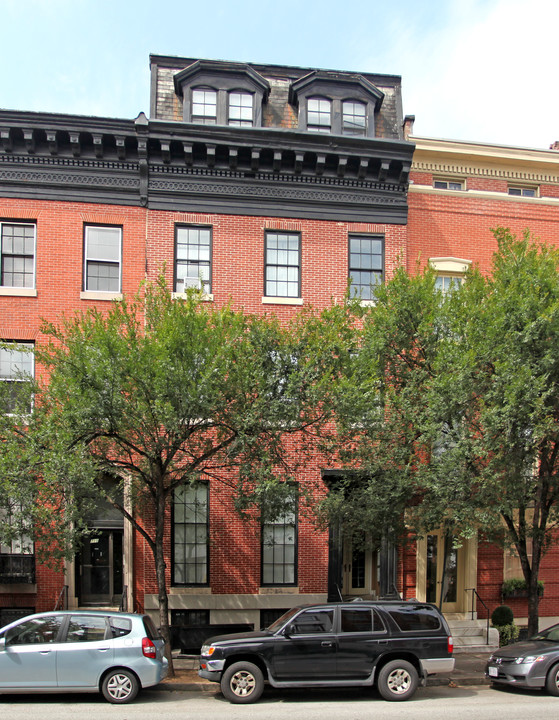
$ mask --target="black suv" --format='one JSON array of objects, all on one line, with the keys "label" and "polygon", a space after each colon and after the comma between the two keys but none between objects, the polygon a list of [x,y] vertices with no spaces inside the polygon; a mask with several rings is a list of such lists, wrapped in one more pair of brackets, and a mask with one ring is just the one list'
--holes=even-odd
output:
[{"label": "black suv", "polygon": [[413,601],[363,601],[294,607],[265,630],[213,637],[201,649],[199,676],[220,683],[224,696],[232,703],[251,703],[259,699],[266,681],[276,688],[375,686],[385,700],[402,701],[412,697],[420,681],[425,684],[426,675],[454,670],[453,645],[446,621],[435,605]]}]

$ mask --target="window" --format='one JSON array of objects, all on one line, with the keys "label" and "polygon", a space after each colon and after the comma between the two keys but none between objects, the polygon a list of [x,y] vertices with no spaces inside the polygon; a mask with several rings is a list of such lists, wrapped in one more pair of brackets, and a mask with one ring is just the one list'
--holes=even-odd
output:
[{"label": "window", "polygon": [[356,101],[344,101],[342,104],[342,133],[345,135],[362,136],[366,136],[366,112],[367,108],[364,103]]},{"label": "window", "polygon": [[438,275],[435,280],[435,288],[444,294],[452,293],[452,290],[457,288],[459,284],[464,280],[460,276],[442,275]]},{"label": "window", "polygon": [[349,241],[349,276],[351,283],[351,296],[359,297],[363,300],[373,300],[375,293],[375,287],[381,283],[383,278],[383,238],[378,236],[350,236]]},{"label": "window", "polygon": [[334,610],[319,610],[313,609],[301,612],[295,619],[293,623],[293,634],[306,634],[329,633],[333,632],[333,624]]},{"label": "window", "polygon": [[1,222],[0,226],[1,242],[1,275],[0,286],[7,287],[33,288],[35,283],[35,224],[11,223]]},{"label": "window", "polygon": [[247,126],[249,127],[253,125],[253,97],[251,94],[242,92],[231,92],[229,95],[229,115],[228,124],[231,126]]},{"label": "window", "polygon": [[265,295],[271,297],[300,297],[300,236],[296,234],[270,232],[266,234],[265,261]]},{"label": "window", "polygon": [[176,231],[175,292],[181,292],[190,287],[202,288],[206,294],[211,292],[211,228],[177,226]]},{"label": "window", "polygon": [[434,180],[433,184],[433,188],[459,191],[464,190],[464,184],[462,181],[440,180]]},{"label": "window", "polygon": [[94,226],[85,226],[85,233],[84,290],[89,291],[95,291],[119,293],[121,288],[121,240],[122,230],[118,227]]},{"label": "window", "polygon": [[508,194],[513,196],[532,197],[537,197],[537,188],[533,187],[525,187],[517,186],[515,187],[509,186],[508,190]]},{"label": "window", "polygon": [[35,618],[31,620],[25,621],[8,630],[5,635],[7,646],[16,645],[41,644],[52,643],[57,641],[64,618],[60,615],[41,618]]},{"label": "window", "polygon": [[206,626],[210,624],[210,610],[194,610],[171,610],[171,625],[186,627],[195,627]]},{"label": "window", "polygon": [[26,507],[20,503],[12,501],[9,507],[0,511],[0,523],[11,528],[11,539],[0,545],[0,583],[8,584],[19,583],[36,583],[35,569],[34,544],[30,535],[31,523],[30,514],[26,511]]},{"label": "window", "polygon": [[30,404],[31,400],[28,387],[25,381],[34,378],[34,370],[33,343],[7,343],[4,347],[0,347],[0,382],[4,383],[1,395],[3,406],[1,410],[5,413],[14,413],[18,411],[31,412]]},{"label": "window", "polygon": [[331,101],[323,98],[309,98],[307,102],[307,129],[311,131],[329,133],[331,132]]},{"label": "window", "polygon": [[192,90],[192,122],[204,124],[217,124],[217,91],[207,88],[198,88]]},{"label": "window", "polygon": [[103,641],[107,633],[107,626],[105,617],[93,616],[71,616],[69,622],[66,639],[67,643],[82,642],[96,642]]},{"label": "window", "polygon": [[173,585],[206,585],[208,580],[208,485],[200,484],[195,486],[177,488],[174,493],[173,512]]},{"label": "window", "polygon": [[372,608],[341,608],[341,632],[347,633],[385,632],[384,625],[377,612]]},{"label": "window", "polygon": [[297,524],[295,511],[288,511],[272,522],[264,523],[262,529],[262,585],[295,585],[297,581]]}]

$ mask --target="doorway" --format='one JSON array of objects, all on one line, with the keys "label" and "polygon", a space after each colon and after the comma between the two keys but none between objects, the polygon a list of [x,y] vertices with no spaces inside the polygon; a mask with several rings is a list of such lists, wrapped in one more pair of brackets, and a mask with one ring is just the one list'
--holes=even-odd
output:
[{"label": "doorway", "polygon": [[349,596],[354,597],[378,597],[379,592],[378,581],[378,560],[376,551],[353,548],[349,542],[345,542],[343,552],[343,561],[342,592],[345,597]]},{"label": "doorway", "polygon": [[123,529],[115,529],[97,528],[92,535],[85,540],[76,567],[77,573],[76,584],[78,591],[80,605],[103,605],[114,606],[120,604],[123,590]]}]

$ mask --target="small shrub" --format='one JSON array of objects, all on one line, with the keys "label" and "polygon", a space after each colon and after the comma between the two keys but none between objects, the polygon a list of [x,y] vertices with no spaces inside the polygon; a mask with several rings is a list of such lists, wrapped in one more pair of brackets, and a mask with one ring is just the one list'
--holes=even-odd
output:
[{"label": "small shrub", "polygon": [[514,617],[512,609],[506,605],[501,605],[496,607],[491,616],[491,622],[494,627],[500,628],[506,626],[512,625],[514,621]]},{"label": "small shrub", "polygon": [[[510,596],[516,593],[522,593],[527,592],[527,585],[524,578],[511,578],[504,581],[502,585],[501,591],[504,597]],[[538,580],[538,594],[541,598],[544,593],[544,581]]]},{"label": "small shrub", "polygon": [[501,626],[495,626],[498,630],[499,634],[499,643],[500,647],[513,643],[518,639],[519,633],[519,627],[513,623]]}]

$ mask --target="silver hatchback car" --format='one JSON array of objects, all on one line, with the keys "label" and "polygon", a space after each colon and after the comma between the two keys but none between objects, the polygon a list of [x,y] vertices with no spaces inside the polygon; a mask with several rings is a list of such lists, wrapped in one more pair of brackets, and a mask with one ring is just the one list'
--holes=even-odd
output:
[{"label": "silver hatchback car", "polygon": [[133,700],[141,688],[155,685],[167,675],[168,664],[164,654],[164,642],[156,630],[151,618],[145,615],[97,611],[55,611],[27,616],[0,629],[0,693],[99,692],[111,703],[125,703]]}]

